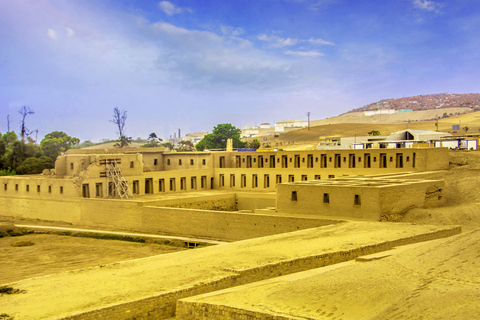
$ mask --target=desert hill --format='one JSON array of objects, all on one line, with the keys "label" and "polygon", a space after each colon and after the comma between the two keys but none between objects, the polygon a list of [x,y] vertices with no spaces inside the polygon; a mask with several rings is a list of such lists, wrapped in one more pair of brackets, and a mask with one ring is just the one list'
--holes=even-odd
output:
[{"label": "desert hill", "polygon": [[373,111],[382,109],[405,110],[411,110],[415,111],[432,109],[455,108],[465,108],[465,107],[479,110],[480,106],[480,93],[455,94],[442,93],[436,94],[422,95],[392,99],[383,99],[377,102],[371,103],[360,108],[349,111],[350,112],[356,112]]},{"label": "desert hill", "polygon": [[410,122],[405,122],[401,120],[405,114],[378,115],[367,117],[359,113],[352,113],[326,119],[322,120],[312,121],[310,131],[306,128],[292,131],[283,134],[257,137],[258,140],[266,145],[282,148],[286,150],[295,149],[308,149],[315,148],[319,141],[323,141],[327,137],[365,136],[372,130],[380,131],[381,135],[387,135],[397,131],[407,129],[428,130],[437,131],[436,123],[438,120],[438,130],[444,132],[452,132],[452,125],[460,125],[461,128],[468,127],[468,133],[480,133],[480,111],[463,114],[456,116],[450,116],[436,120],[423,121],[415,119],[434,119],[439,112],[442,114],[447,111],[459,109],[448,109],[408,112],[411,115]]}]

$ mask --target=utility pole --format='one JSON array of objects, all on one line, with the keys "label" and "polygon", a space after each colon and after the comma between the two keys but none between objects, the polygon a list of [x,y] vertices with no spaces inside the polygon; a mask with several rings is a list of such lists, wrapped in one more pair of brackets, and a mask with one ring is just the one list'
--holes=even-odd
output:
[{"label": "utility pole", "polygon": [[9,120],[10,116],[11,115],[7,115],[7,132],[10,132],[10,118]]},{"label": "utility pole", "polygon": [[307,112],[306,114],[308,118],[308,129],[307,129],[309,132],[310,128],[310,116],[311,112]]}]

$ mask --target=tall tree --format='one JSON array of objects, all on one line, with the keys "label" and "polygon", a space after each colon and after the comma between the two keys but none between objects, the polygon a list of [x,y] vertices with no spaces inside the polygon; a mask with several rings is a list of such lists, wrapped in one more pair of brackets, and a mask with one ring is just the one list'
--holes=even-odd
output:
[{"label": "tall tree", "polygon": [[23,106],[18,112],[22,115],[21,130],[21,134],[22,140],[24,140],[26,135],[30,134],[29,133],[28,130],[25,125],[25,120],[28,115],[34,114],[34,111],[29,108],[30,107]]},{"label": "tall tree", "polygon": [[119,136],[118,142],[113,146],[117,147],[121,147],[120,148],[128,146],[131,142],[132,138],[130,137],[126,137],[125,134],[125,124],[127,117],[127,113],[125,110],[121,110],[117,107],[115,107],[114,110],[114,115],[113,120],[108,120],[116,125],[118,130],[117,133]]}]

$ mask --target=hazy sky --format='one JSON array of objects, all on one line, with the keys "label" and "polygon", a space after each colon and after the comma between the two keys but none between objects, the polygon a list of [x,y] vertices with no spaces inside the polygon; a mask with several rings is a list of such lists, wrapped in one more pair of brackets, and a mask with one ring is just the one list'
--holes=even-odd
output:
[{"label": "hazy sky", "polygon": [[20,124],[19,107],[26,105],[36,112],[27,118],[27,128],[39,130],[39,141],[46,133],[56,130],[65,132],[82,140],[98,141],[103,138],[116,138],[115,127],[110,121],[114,106],[128,111],[126,130],[128,136],[146,138],[151,131],[164,138],[181,128],[182,132],[211,131],[215,124],[229,122],[238,127],[288,119],[306,119],[306,112],[311,112],[313,120],[333,116],[381,99],[442,92],[455,93],[479,92],[480,64],[480,0],[182,0],[162,1],[134,0],[0,0],[0,132],[5,133],[9,114],[11,129],[19,133]]}]

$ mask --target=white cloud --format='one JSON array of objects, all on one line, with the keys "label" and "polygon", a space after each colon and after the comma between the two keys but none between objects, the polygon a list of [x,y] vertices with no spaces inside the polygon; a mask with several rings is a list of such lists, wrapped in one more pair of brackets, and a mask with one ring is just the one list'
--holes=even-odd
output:
[{"label": "white cloud", "polygon": [[428,11],[440,12],[438,11],[444,6],[441,4],[433,1],[427,0],[413,0],[413,4],[416,8]]},{"label": "white cloud", "polygon": [[170,16],[175,14],[179,14],[187,12],[191,12],[190,13],[193,11],[189,8],[185,7],[186,8],[176,7],[175,5],[168,1],[162,1],[158,4],[160,9],[168,15]]},{"label": "white cloud", "polygon": [[56,32],[52,29],[48,29],[48,36],[52,39],[57,39],[57,37]]},{"label": "white cloud", "polygon": [[298,43],[298,39],[286,38],[281,38],[277,36],[268,36],[264,34],[258,35],[258,39],[262,41],[268,42],[271,47],[276,48],[282,48],[288,46],[294,46]]},{"label": "white cloud", "polygon": [[66,30],[67,30],[67,34],[69,37],[73,37],[75,33],[72,29],[67,27]]},{"label": "white cloud", "polygon": [[331,42],[330,42],[320,39],[315,39],[311,38],[307,40],[305,40],[312,44],[317,45],[328,45],[333,46],[336,44]]},{"label": "white cloud", "polygon": [[233,27],[224,25],[221,25],[220,28],[222,34],[227,35],[238,36],[244,33],[244,32],[243,28],[238,27],[238,28]]},{"label": "white cloud", "polygon": [[323,56],[324,54],[317,51],[296,51],[288,50],[290,51],[286,51],[285,54],[293,56],[304,57],[314,57]]},{"label": "white cloud", "polygon": [[280,87],[292,82],[292,76],[297,72],[290,70],[291,62],[267,52],[256,49],[250,41],[234,36],[221,35],[208,31],[186,29],[164,22],[159,22],[146,27],[155,31],[155,39],[161,41],[161,47],[157,62],[158,68],[162,74],[167,75],[168,79],[174,83],[182,83],[188,87],[202,87],[208,85],[213,85],[247,87],[258,89],[269,87]]}]

